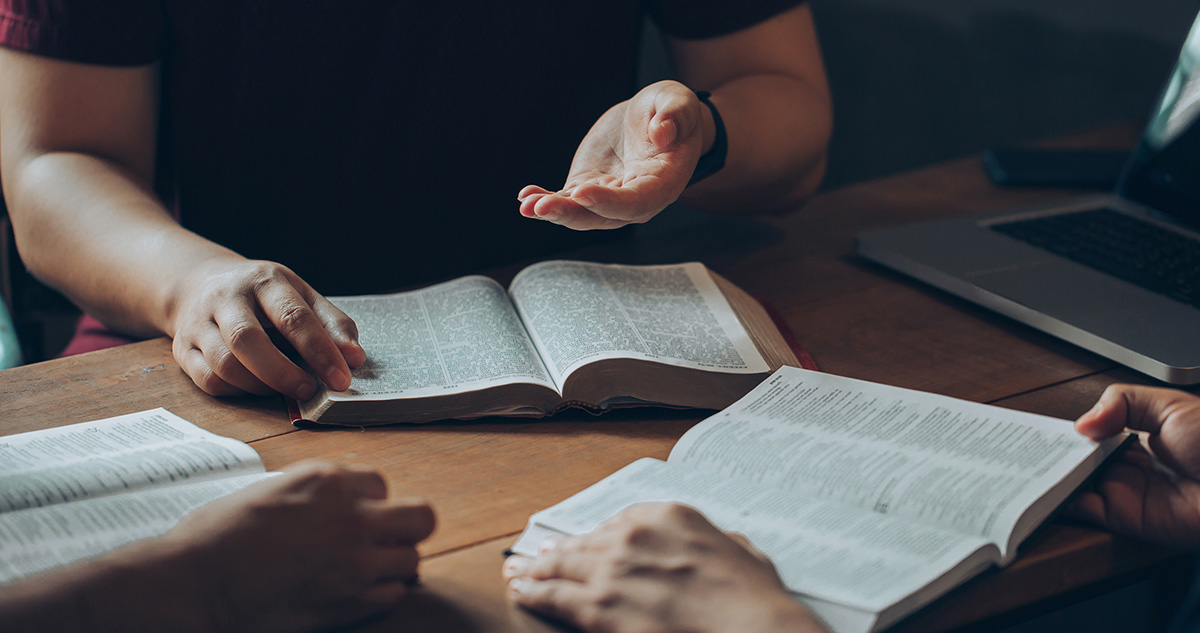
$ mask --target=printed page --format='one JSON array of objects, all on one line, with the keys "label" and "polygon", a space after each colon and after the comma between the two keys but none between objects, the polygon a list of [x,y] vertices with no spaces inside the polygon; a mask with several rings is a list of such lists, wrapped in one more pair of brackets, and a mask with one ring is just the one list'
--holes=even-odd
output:
[{"label": "printed page", "polygon": [[64,503],[93,497],[131,491],[162,484],[227,477],[265,470],[258,456],[247,444],[210,433],[161,408],[92,422],[0,437],[0,513]]},{"label": "printed page", "polygon": [[621,266],[568,261],[548,261],[525,268],[514,280],[509,291],[551,374],[561,386],[570,373],[586,363],[608,358],[634,358],[706,370],[734,373],[759,373],[770,369],[703,265],[698,263],[663,266]]},{"label": "printed page", "polygon": [[1115,449],[1120,440],[1099,445],[1078,435],[1067,421],[784,366],[739,402],[688,431],[674,447],[669,460],[760,485],[780,488],[885,514],[901,516],[989,539],[1004,548],[1014,524],[1022,512],[1082,462]]},{"label": "printed page", "polygon": [[[718,528],[743,534],[773,561],[789,591],[870,612],[880,611],[929,584],[951,568],[988,545],[984,539],[836,503],[765,488],[718,473],[643,458],[564,502],[531,516],[529,534],[586,534],[631,504],[669,500],[697,508]],[[514,549],[529,556],[536,553],[537,543],[523,537]]]},{"label": "printed page", "polygon": [[329,299],[356,321],[367,357],[365,364],[353,371],[351,388],[345,393],[328,393],[332,400],[412,398],[443,395],[511,383],[533,383],[556,389],[503,288],[493,280],[479,276],[470,276],[415,291],[383,296],[337,297]]},{"label": "printed page", "polygon": [[232,478],[181,484],[71,503],[0,514],[0,584],[5,582],[104,553],[132,542],[165,534],[194,509],[277,473],[257,473]]}]

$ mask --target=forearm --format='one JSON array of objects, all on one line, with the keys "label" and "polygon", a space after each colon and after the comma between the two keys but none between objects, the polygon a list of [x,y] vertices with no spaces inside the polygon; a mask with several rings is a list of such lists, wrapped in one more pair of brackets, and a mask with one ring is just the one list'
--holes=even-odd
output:
[{"label": "forearm", "polygon": [[171,318],[175,283],[188,271],[215,257],[237,257],[231,252],[180,227],[149,188],[130,171],[109,160],[83,153],[49,152],[16,162],[6,174],[4,183],[21,256],[32,273],[63,292],[85,310],[111,326],[134,335],[172,334]]},{"label": "forearm", "polygon": [[180,554],[166,541],[155,539],[130,546],[104,557],[58,569],[0,587],[0,629],[9,633],[35,633],[43,631],[136,632],[174,631],[203,633],[214,629],[202,606],[203,597],[186,587],[190,573],[179,565]]},{"label": "forearm", "polygon": [[[725,125],[728,141],[728,151],[725,166],[715,174],[685,191],[681,199],[691,205],[709,210],[739,212],[787,211],[800,206],[818,187],[824,172],[832,122],[831,105],[825,92],[800,78],[773,74],[740,77],[714,89],[711,98]],[[706,106],[703,111],[705,131],[705,153],[711,148],[716,126]]]}]

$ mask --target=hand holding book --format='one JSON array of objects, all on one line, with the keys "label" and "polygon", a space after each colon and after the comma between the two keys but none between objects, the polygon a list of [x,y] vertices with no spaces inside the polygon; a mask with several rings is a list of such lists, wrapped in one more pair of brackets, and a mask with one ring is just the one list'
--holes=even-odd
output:
[{"label": "hand holding book", "polygon": [[1192,550],[1200,546],[1200,397],[1179,390],[1118,384],[1108,387],[1094,408],[1079,418],[1075,428],[1084,435],[1099,441],[1127,430],[1141,434],[1141,442],[1121,454],[1092,488],[1079,497],[1071,508],[1073,514],[1122,534]]}]

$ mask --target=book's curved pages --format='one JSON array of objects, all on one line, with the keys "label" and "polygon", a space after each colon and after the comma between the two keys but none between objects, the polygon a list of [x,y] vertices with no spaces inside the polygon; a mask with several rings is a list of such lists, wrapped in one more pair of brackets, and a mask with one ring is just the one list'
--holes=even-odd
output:
[{"label": "book's curved pages", "polygon": [[772,559],[786,586],[821,616],[835,633],[864,633],[884,628],[985,569],[1013,561],[1018,545],[1123,443],[1120,437],[1097,444],[1076,434],[1071,422],[789,367],[785,366],[732,406],[692,428],[676,444],[666,462],[644,458],[553,507],[534,515],[512,551],[534,556],[541,541],[551,534],[585,534],[630,504],[667,500],[697,507],[722,530],[741,533]]},{"label": "book's curved pages", "polygon": [[470,276],[414,291],[389,295],[330,298],[357,322],[368,361],[353,372],[352,386],[344,393],[321,388],[315,397],[298,405],[302,419],[323,424],[361,425],[503,416],[546,417],[571,406],[597,412],[615,407],[644,405],[720,409],[745,394],[778,367],[801,363],[763,306],[736,286],[698,263],[661,266],[629,266],[569,261],[547,261],[527,267],[518,274],[507,290],[487,277]]},{"label": "book's curved pages", "polygon": [[107,552],[134,541],[163,535],[194,509],[270,476],[255,451],[242,442],[210,433],[161,408],[97,421],[0,437],[0,584]]}]

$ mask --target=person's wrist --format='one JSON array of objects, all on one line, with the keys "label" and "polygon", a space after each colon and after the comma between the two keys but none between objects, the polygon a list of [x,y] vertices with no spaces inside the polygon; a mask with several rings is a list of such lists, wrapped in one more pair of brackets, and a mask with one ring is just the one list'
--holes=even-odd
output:
[{"label": "person's wrist", "polygon": [[724,167],[728,146],[727,135],[723,121],[717,108],[711,99],[711,94],[706,91],[694,91],[701,105],[702,127],[702,153],[688,183],[689,187],[714,174]]},{"label": "person's wrist", "polygon": [[114,604],[126,604],[139,597],[137,611],[138,623],[131,630],[168,630],[186,633],[216,633],[224,630],[214,619],[216,614],[211,607],[212,583],[206,582],[207,576],[196,572],[199,555],[185,544],[168,536],[142,541],[126,547],[98,561],[106,570],[100,574],[99,591],[93,593],[95,613],[108,613]]}]

